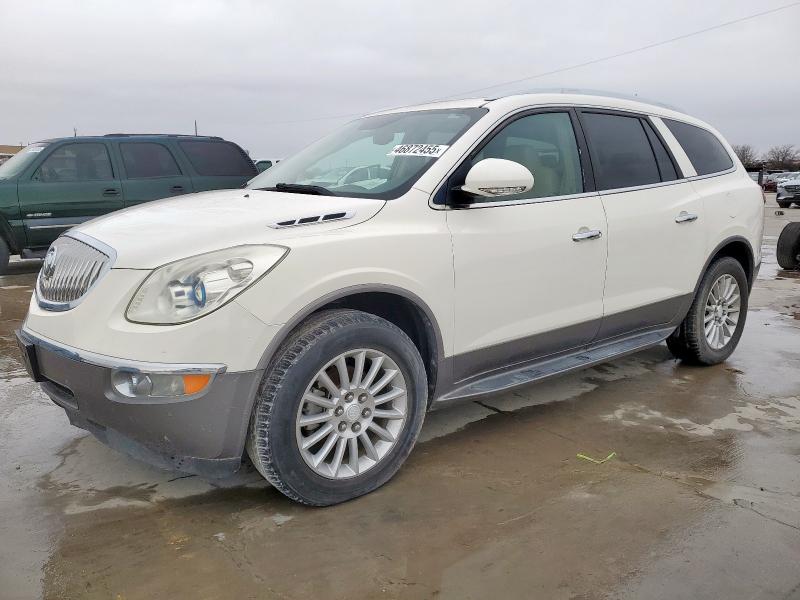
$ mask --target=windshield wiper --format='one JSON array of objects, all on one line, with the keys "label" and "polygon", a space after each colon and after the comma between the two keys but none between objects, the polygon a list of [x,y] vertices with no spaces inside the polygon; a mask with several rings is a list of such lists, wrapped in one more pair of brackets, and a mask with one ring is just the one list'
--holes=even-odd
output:
[{"label": "windshield wiper", "polygon": [[281,183],[277,183],[274,187],[259,188],[257,189],[268,191],[278,191],[282,192],[332,196],[336,194],[324,187],[316,185]]}]

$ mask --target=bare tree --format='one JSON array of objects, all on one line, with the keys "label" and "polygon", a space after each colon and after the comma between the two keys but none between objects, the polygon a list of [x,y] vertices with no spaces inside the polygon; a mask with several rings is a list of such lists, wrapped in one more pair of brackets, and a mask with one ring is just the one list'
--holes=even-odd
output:
[{"label": "bare tree", "polygon": [[755,167],[759,162],[759,154],[750,144],[742,144],[740,145],[733,145],[733,149],[737,156],[745,167]]},{"label": "bare tree", "polygon": [[769,168],[778,169],[789,169],[793,167],[795,162],[800,158],[800,152],[791,144],[772,146],[763,157]]}]

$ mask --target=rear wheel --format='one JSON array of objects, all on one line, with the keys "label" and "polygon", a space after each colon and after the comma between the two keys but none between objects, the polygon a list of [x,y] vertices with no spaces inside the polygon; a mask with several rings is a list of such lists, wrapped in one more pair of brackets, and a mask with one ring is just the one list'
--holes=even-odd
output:
[{"label": "rear wheel", "polygon": [[711,365],[720,363],[730,356],[738,344],[745,323],[748,303],[748,283],[744,270],[738,261],[729,257],[722,257],[711,264],[703,277],[696,296],[682,324],[667,340],[667,346],[675,357],[690,363],[702,365]]},{"label": "rear wheel", "polygon": [[0,275],[5,274],[7,270],[10,258],[10,254],[8,246],[4,240],[0,237]]},{"label": "rear wheel", "polygon": [[424,365],[417,349],[405,333],[390,322],[371,314],[352,310],[334,310],[320,313],[299,327],[278,351],[266,373],[258,394],[249,432],[247,450],[256,468],[280,491],[293,500],[316,506],[336,504],[365,494],[384,484],[396,473],[412,449],[421,428],[427,403],[427,382]]},{"label": "rear wheel", "polygon": [[776,252],[777,263],[784,269],[796,269],[800,268],[800,222],[793,222],[786,225],[783,229],[778,240]]}]

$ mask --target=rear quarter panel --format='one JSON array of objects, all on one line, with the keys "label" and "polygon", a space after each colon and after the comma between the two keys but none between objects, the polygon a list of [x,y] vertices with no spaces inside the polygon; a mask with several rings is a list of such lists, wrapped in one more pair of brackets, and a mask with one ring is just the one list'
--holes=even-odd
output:
[{"label": "rear quarter panel", "polygon": [[763,234],[763,199],[760,187],[748,177],[742,166],[738,165],[733,172],[723,175],[695,179],[691,183],[703,200],[706,223],[706,248],[708,256],[724,241],[733,237],[743,237],[749,241],[754,257],[754,264],[759,264],[761,260],[761,246]]}]

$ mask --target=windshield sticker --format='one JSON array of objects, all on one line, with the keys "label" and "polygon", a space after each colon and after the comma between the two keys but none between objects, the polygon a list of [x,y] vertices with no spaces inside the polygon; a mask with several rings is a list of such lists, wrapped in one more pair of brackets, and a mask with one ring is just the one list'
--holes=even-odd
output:
[{"label": "windshield sticker", "polygon": [[29,148],[27,151],[27,153],[36,153],[40,152],[44,150],[44,147],[32,147],[34,148]]},{"label": "windshield sticker", "polygon": [[429,144],[402,144],[394,147],[393,150],[386,156],[415,156],[432,157],[437,158],[442,155],[449,146],[447,145]]}]

